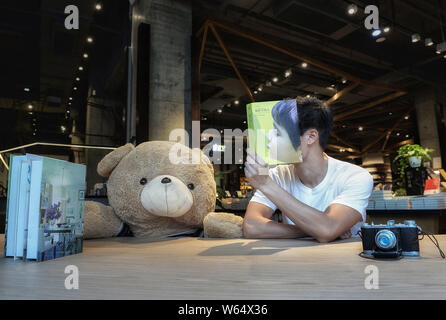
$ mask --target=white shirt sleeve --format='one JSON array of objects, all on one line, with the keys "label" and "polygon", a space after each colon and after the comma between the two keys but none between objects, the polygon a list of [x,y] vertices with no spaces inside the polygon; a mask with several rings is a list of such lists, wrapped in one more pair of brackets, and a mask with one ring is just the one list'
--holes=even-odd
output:
[{"label": "white shirt sleeve", "polygon": [[[257,190],[252,198],[251,197],[250,203],[251,201],[255,202],[260,203],[270,208],[274,211],[278,210],[277,209],[277,206],[272,202],[259,190]],[[276,166],[276,167],[269,169],[269,176],[278,184],[283,187],[283,178],[281,177],[280,170],[279,166]]]},{"label": "white shirt sleeve", "polygon": [[341,193],[330,203],[333,204],[335,203],[344,205],[354,209],[359,212],[362,216],[364,223],[366,220],[366,209],[368,205],[369,198],[373,189],[373,179],[371,175],[366,171],[362,171],[352,175],[347,179],[343,185],[343,189]]}]

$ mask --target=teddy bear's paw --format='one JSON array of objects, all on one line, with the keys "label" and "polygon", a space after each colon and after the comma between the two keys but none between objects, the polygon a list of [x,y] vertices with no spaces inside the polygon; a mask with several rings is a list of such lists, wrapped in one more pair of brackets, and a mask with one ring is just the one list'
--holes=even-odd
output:
[{"label": "teddy bear's paw", "polygon": [[84,228],[83,239],[104,238],[116,236],[119,232],[123,225],[122,221],[118,218],[114,212],[114,209],[99,202],[91,201],[85,201],[84,218]]},{"label": "teddy bear's paw", "polygon": [[204,236],[208,238],[243,238],[243,231],[242,226],[243,222],[243,218],[229,213],[212,212],[205,216],[203,223],[204,227]]}]

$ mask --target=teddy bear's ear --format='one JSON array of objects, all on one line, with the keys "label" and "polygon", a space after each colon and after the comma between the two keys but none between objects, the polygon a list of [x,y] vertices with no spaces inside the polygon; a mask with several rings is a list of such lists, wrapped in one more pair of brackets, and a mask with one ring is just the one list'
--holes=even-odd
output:
[{"label": "teddy bear's ear", "polygon": [[210,169],[212,174],[214,174],[214,170],[213,165],[208,157],[203,153],[201,153],[201,158],[204,164],[205,163]]},{"label": "teddy bear's ear", "polygon": [[133,144],[129,143],[127,143],[127,144],[118,148],[114,150],[108,154],[98,163],[97,170],[98,174],[104,177],[109,177],[114,168],[115,168],[122,159],[123,158],[135,148]]}]

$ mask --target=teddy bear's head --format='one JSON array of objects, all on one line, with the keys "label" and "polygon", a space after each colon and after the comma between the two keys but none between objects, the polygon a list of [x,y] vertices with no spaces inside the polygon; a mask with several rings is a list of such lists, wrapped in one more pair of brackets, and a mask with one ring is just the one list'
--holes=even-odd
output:
[{"label": "teddy bear's head", "polygon": [[120,218],[131,226],[140,226],[167,223],[172,220],[188,226],[201,227],[205,216],[215,208],[216,190],[213,167],[209,160],[200,149],[192,149],[177,143],[165,141],[148,141],[135,147],[131,144],[127,144],[106,155],[100,162],[97,169],[100,175],[108,178],[107,187],[109,203]]}]

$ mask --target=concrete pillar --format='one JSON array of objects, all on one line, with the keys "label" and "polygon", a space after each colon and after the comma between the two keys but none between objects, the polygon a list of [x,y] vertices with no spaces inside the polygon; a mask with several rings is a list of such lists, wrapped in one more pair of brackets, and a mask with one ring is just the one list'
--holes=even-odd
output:
[{"label": "concrete pillar", "polygon": [[[89,95],[87,103],[86,126],[86,135],[85,142],[87,145],[104,146],[114,146],[114,141],[113,137],[115,130],[115,120],[112,112],[115,102],[110,101],[91,95]],[[87,149],[85,153],[86,155],[85,159],[87,166],[87,195],[93,195],[93,191],[95,183],[101,183],[107,180],[97,174],[97,165],[104,156],[112,150]]]},{"label": "concrete pillar", "polygon": [[170,131],[179,127],[191,131],[191,44],[192,22],[192,9],[189,1],[169,0],[152,0],[149,12],[149,19],[151,27],[150,97],[149,118],[149,140],[168,140]]},{"label": "concrete pillar", "polygon": [[431,148],[435,151],[431,154],[432,158],[438,157],[441,164],[441,148],[436,111],[437,97],[435,91],[430,89],[418,92],[415,97],[415,104],[417,117],[419,137],[420,139],[420,145],[426,148]]},{"label": "concrete pillar", "polygon": [[132,86],[131,135],[136,135],[136,101],[138,60],[138,28],[141,23],[150,24],[150,51],[150,65],[149,69],[150,77],[148,115],[148,131],[149,140],[168,140],[171,130],[181,128],[191,132],[191,46],[192,22],[192,8],[189,0],[138,0],[132,8],[132,39],[131,52],[134,69],[132,79]]}]

